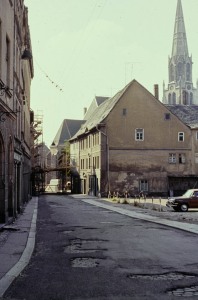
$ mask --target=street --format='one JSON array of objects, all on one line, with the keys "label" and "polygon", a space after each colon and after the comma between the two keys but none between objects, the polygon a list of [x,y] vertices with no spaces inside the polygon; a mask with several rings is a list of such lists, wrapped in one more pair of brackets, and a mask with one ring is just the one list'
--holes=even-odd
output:
[{"label": "street", "polygon": [[186,297],[195,299],[198,295],[198,268],[197,235],[176,229],[133,218],[83,202],[81,199],[74,199],[69,196],[45,195],[39,197],[39,202],[35,251],[29,264],[4,295],[4,299],[32,300],[39,299],[43,300],[84,299],[96,299],[100,300],[107,299],[117,300],[140,299],[175,299],[175,297]]}]

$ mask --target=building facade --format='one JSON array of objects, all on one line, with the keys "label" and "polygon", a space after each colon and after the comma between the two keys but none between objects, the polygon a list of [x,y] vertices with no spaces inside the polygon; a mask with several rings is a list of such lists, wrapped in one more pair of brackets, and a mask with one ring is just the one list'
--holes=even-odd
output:
[{"label": "building facade", "polygon": [[[82,193],[90,193],[96,195],[100,192],[106,194],[110,191],[111,193],[116,192],[123,193],[127,191],[132,195],[137,195],[141,190],[150,195],[168,195],[169,191],[173,190],[175,194],[179,194],[188,187],[194,186],[197,181],[198,169],[197,157],[198,147],[198,110],[193,110],[192,117],[188,124],[174,112],[164,105],[135,80],[134,80],[122,90],[116,94],[113,98],[109,98],[96,109],[91,116],[70,141],[71,144],[70,149],[72,159],[71,164],[79,175]],[[180,179],[179,181],[174,178]]]},{"label": "building facade", "polygon": [[172,54],[169,58],[168,67],[169,78],[168,87],[163,86],[163,103],[167,104],[171,104],[188,105],[198,104],[198,79],[196,83],[196,89],[193,85],[192,70],[193,63],[192,60],[192,56],[189,56],[187,39],[184,20],[181,0],[178,0],[175,21],[173,40],[172,49]]},{"label": "building facade", "polygon": [[33,61],[32,61],[30,37],[28,23],[28,12],[23,1],[3,0],[0,3],[0,223],[6,222],[11,218],[15,218],[20,211],[24,203],[30,199],[31,192],[30,179],[31,174],[30,133],[30,86],[33,75]]}]

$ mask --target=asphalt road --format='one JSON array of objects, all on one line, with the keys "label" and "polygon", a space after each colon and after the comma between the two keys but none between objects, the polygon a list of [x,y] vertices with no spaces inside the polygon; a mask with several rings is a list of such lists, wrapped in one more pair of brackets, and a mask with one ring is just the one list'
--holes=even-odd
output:
[{"label": "asphalt road", "polygon": [[134,219],[106,209],[94,206],[77,199],[73,199],[68,196],[45,195],[39,197],[39,204],[35,250],[29,265],[16,280],[4,295],[4,299],[49,300],[85,300],[103,300],[154,299],[174,299],[179,297],[191,299],[198,299],[198,249],[197,235],[141,220]]}]

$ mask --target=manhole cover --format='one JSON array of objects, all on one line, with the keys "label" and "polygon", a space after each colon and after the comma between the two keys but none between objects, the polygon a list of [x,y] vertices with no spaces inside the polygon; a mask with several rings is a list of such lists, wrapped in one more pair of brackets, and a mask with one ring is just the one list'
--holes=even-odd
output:
[{"label": "manhole cover", "polygon": [[100,261],[102,261],[102,259],[98,258],[73,258],[75,259],[71,259],[71,263],[72,267],[83,268],[89,268],[98,267],[100,265]]},{"label": "manhole cover", "polygon": [[180,273],[167,273],[165,274],[145,274],[129,275],[128,277],[131,279],[136,279],[153,280],[169,280],[173,281],[173,280],[190,279],[196,277],[195,275],[186,274]]}]

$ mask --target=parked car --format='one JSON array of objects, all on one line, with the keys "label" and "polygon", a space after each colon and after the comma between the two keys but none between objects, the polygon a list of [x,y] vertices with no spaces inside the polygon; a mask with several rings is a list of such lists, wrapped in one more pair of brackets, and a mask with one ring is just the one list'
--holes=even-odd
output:
[{"label": "parked car", "polygon": [[168,200],[166,204],[167,207],[171,207],[176,211],[178,211],[187,212],[189,208],[198,208],[198,189],[188,189],[182,196],[178,197],[172,197],[168,198]]}]

